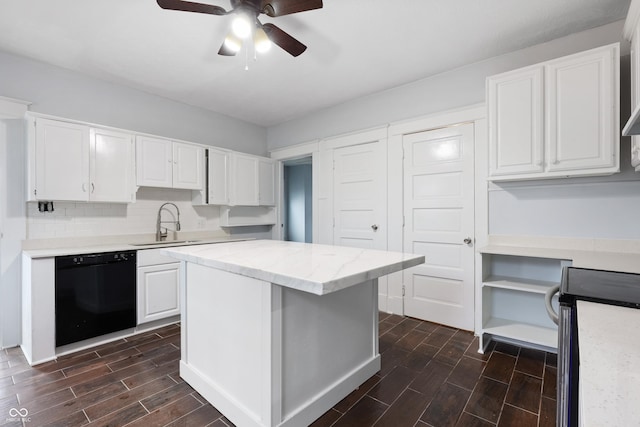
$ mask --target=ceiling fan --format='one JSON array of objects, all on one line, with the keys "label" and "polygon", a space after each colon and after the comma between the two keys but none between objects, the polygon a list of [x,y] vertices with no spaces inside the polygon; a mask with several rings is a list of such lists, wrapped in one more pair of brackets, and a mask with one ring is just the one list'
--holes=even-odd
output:
[{"label": "ceiling fan", "polygon": [[322,0],[230,0],[232,10],[228,11],[219,6],[180,0],[157,0],[158,5],[165,9],[201,13],[221,16],[231,14],[236,15],[232,24],[232,30],[227,36],[217,54],[227,56],[233,56],[242,48],[242,40],[248,38],[253,35],[255,49],[260,52],[268,50],[272,42],[296,58],[306,50],[306,46],[272,23],[262,24],[257,17],[262,13],[270,17],[275,17],[322,8]]}]

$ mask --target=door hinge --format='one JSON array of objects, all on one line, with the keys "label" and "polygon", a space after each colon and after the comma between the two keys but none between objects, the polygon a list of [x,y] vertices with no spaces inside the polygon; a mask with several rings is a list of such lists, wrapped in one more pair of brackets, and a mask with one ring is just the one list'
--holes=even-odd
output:
[{"label": "door hinge", "polygon": [[405,294],[405,285],[402,285],[402,295],[404,298]]},{"label": "door hinge", "polygon": [[332,162],[332,170],[336,171],[335,170],[335,158]]},{"label": "door hinge", "polygon": [[33,191],[35,196],[36,194],[37,196],[37,189],[35,189]]},{"label": "door hinge", "polygon": [[333,224],[332,227],[335,228],[335,217],[333,217],[332,220],[333,220]]},{"label": "door hinge", "polygon": [[403,215],[402,226],[403,227],[405,227],[406,222],[405,221],[405,215]]}]

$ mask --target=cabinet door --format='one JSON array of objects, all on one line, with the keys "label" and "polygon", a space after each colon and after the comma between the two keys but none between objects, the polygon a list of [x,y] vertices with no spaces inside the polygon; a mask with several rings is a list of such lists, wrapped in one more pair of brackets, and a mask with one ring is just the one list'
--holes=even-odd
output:
[{"label": "cabinet door", "polygon": [[98,129],[91,129],[90,162],[90,174],[91,178],[90,191],[90,200],[105,202],[135,202],[134,157],[134,143],[133,136],[129,134]]},{"label": "cabinet door", "polygon": [[138,324],[144,323],[180,314],[179,291],[179,277],[180,263],[166,264],[142,267],[139,267],[137,271],[137,316]]},{"label": "cabinet door", "polygon": [[35,122],[36,126],[35,163],[36,199],[40,200],[73,201],[86,201],[89,197],[89,127],[75,124],[45,119],[37,118]]},{"label": "cabinet door", "polygon": [[258,161],[257,157],[238,153],[232,153],[231,158],[230,189],[230,205],[256,206],[259,202],[258,197]]},{"label": "cabinet door", "polygon": [[173,188],[200,190],[203,188],[204,178],[204,149],[198,146],[189,144],[174,142],[173,145]]},{"label": "cabinet door", "polygon": [[173,184],[172,171],[173,167],[172,160],[172,141],[163,139],[140,136],[136,137],[136,152],[137,186],[143,186],[171,188]]},{"label": "cabinet door", "polygon": [[618,69],[619,55],[617,45],[596,49],[548,62],[546,66],[546,103],[547,125],[546,139],[548,150],[548,171],[572,171],[610,168],[612,173],[619,170],[619,128],[618,124],[619,82]]},{"label": "cabinet door", "polygon": [[228,182],[229,153],[213,149],[208,149],[208,156],[209,167],[208,174],[208,203],[214,205],[226,205],[229,203]]},{"label": "cabinet door", "polygon": [[490,176],[499,176],[543,173],[544,169],[543,156],[543,67],[535,66],[487,78],[488,111],[489,119],[489,134]]},{"label": "cabinet door", "polygon": [[259,159],[259,172],[258,176],[259,190],[259,205],[264,206],[271,206],[275,205],[275,162],[270,159]]}]

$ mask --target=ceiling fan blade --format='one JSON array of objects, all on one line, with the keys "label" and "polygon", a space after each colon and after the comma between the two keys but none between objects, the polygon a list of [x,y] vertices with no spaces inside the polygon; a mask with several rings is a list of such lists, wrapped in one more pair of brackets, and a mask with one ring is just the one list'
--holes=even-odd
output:
[{"label": "ceiling fan blade", "polygon": [[218,52],[218,55],[225,56],[235,56],[237,52],[232,50],[228,48],[224,42],[223,42]]},{"label": "ceiling fan blade", "polygon": [[276,17],[311,10],[322,8],[323,6],[322,0],[262,0],[262,7],[261,12],[271,17]]},{"label": "ceiling fan blade", "polygon": [[262,26],[269,39],[274,43],[293,56],[296,57],[303,53],[307,47],[303,44],[281,29],[273,24],[267,23]]},{"label": "ceiling fan blade", "polygon": [[223,8],[218,6],[198,3],[181,0],[157,0],[157,4],[164,9],[193,12],[216,15],[225,15],[229,13]]}]

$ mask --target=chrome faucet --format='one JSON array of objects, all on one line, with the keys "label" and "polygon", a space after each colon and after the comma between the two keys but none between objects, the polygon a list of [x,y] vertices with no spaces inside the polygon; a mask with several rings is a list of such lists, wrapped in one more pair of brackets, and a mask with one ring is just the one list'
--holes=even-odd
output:
[{"label": "chrome faucet", "polygon": [[[156,241],[162,241],[166,239],[168,234],[168,231],[166,227],[164,227],[164,232],[161,231],[161,223],[172,223],[176,226],[174,231],[180,231],[180,212],[178,207],[174,203],[168,202],[161,205],[158,211],[157,217],[156,230]],[[177,217],[175,221],[161,221],[161,213],[166,205],[171,205],[175,207],[177,213]]]}]

